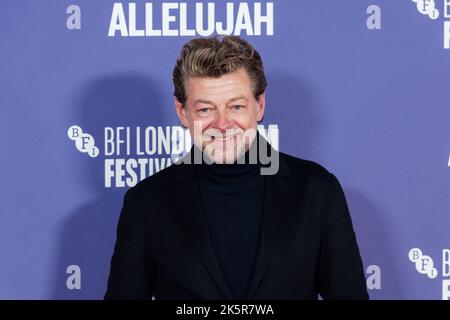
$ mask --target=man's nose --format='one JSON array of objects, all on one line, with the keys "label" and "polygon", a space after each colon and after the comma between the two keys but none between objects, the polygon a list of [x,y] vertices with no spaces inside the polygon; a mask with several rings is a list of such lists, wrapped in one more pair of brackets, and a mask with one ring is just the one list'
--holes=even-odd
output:
[{"label": "man's nose", "polygon": [[220,111],[216,112],[215,118],[211,126],[219,130],[223,133],[225,133],[226,129],[232,128],[233,126],[233,122],[230,118],[225,109]]}]

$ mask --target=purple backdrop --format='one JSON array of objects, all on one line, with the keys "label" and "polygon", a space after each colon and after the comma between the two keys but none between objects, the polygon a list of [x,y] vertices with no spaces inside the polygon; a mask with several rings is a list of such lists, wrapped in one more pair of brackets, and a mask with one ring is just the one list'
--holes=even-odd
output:
[{"label": "purple backdrop", "polygon": [[[442,299],[449,290],[450,208],[450,50],[444,47],[450,28],[450,3],[434,0],[435,11],[424,14],[433,5],[416,3],[410,0],[329,0],[325,1],[273,1],[273,35],[269,34],[268,23],[262,24],[261,35],[248,35],[248,28],[238,32],[253,44],[263,57],[268,82],[266,115],[262,124],[279,126],[279,150],[319,162],[338,177],[346,194],[363,258],[371,299]],[[114,1],[63,0],[43,1],[1,0],[0,7],[0,123],[2,183],[0,189],[0,299],[96,299],[104,297],[117,220],[127,186],[120,187],[114,179],[111,187],[106,187],[106,159],[159,159],[171,157],[160,150],[153,155],[138,155],[133,145],[136,141],[136,128],[159,127],[164,129],[179,125],[172,99],[171,73],[180,47],[193,36],[122,36],[119,31],[108,37]],[[131,154],[105,154],[105,128],[130,127]],[[94,139],[100,155],[94,157],[80,151],[67,134],[75,124]],[[153,29],[160,29],[164,19],[161,1],[153,1]],[[145,1],[136,1],[137,29],[144,29]],[[187,26],[195,28],[195,2],[187,1]],[[217,20],[225,19],[226,1],[216,1]],[[172,0],[179,7],[169,12],[177,19],[168,26],[178,30],[181,4]],[[238,1],[233,1],[236,21],[246,8]],[[247,1],[251,19],[256,18],[254,2]],[[127,24],[131,24],[127,2],[123,4]],[[266,1],[260,1],[263,15],[268,8]]]}]

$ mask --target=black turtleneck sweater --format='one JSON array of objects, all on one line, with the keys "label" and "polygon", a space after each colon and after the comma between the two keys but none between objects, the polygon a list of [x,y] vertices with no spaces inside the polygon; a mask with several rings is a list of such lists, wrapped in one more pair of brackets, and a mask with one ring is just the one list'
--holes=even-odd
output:
[{"label": "black turtleneck sweater", "polygon": [[[236,161],[232,164],[198,164],[194,165],[199,184],[200,196],[210,235],[218,260],[225,278],[235,299],[243,299],[246,292],[258,246],[260,229],[263,211],[264,189],[264,176],[260,174],[260,163],[252,164],[240,164]],[[248,160],[249,150],[243,155]],[[256,137],[251,146],[257,146]]]}]

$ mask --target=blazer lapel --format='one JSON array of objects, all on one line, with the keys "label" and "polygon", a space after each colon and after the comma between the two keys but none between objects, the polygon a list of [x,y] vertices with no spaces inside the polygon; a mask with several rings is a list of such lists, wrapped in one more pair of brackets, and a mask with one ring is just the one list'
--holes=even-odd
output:
[{"label": "blazer lapel", "polygon": [[[282,226],[287,223],[286,218],[288,214],[291,201],[292,189],[293,184],[289,176],[290,170],[285,159],[279,156],[279,170],[275,175],[265,175],[265,187],[264,204],[262,225],[259,244],[252,273],[248,285],[247,290],[246,299],[253,299],[259,284],[274,252],[278,239],[279,239]],[[272,147],[270,152],[277,152]]]},{"label": "blazer lapel", "polygon": [[[263,217],[259,244],[256,255],[253,271],[248,282],[246,298],[252,300],[275,249],[277,241],[280,235],[281,228],[285,222],[292,193],[292,182],[289,176],[290,170],[284,158],[268,144],[271,153],[278,153],[279,159],[279,170],[275,175],[265,175],[265,187]],[[179,166],[175,173],[175,177],[178,182],[174,189],[174,197],[193,242],[203,262],[225,298],[231,300],[233,297],[223,275],[210,238],[205,217],[201,207],[200,197],[193,167],[191,164],[175,164]],[[192,157],[193,147],[186,157]]]},{"label": "blazer lapel", "polygon": [[173,164],[179,166],[176,171],[175,177],[179,182],[174,190],[174,197],[195,247],[202,260],[219,288],[226,299],[233,299],[232,294],[226,282],[215,254],[209,234],[205,217],[202,210],[197,184],[192,165],[186,164]]}]

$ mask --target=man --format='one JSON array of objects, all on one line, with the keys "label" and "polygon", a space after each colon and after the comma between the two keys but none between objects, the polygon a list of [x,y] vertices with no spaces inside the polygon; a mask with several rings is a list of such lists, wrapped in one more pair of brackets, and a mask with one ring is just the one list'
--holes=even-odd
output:
[{"label": "man", "polygon": [[319,294],[325,299],[368,299],[360,255],[343,191],[336,177],[318,164],[275,151],[255,129],[264,116],[266,80],[260,55],[249,43],[236,36],[225,36],[220,41],[219,37],[194,39],[185,44],[173,72],[174,98],[177,114],[184,127],[189,128],[194,144],[189,153],[177,163],[142,181],[126,193],[117,231],[117,240],[112,259],[106,299],[186,299],[317,299]]}]

